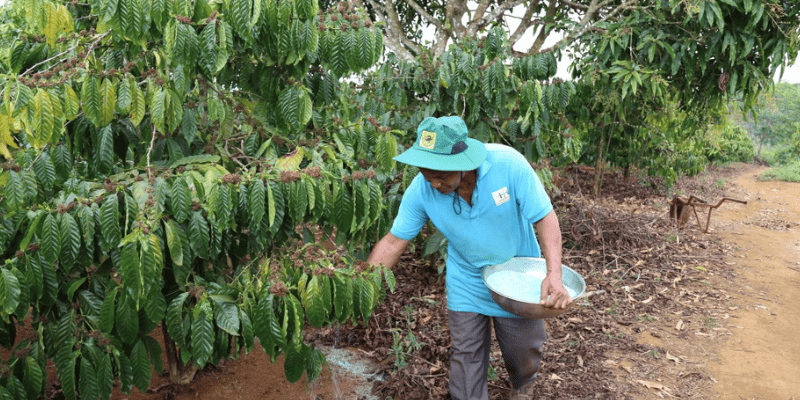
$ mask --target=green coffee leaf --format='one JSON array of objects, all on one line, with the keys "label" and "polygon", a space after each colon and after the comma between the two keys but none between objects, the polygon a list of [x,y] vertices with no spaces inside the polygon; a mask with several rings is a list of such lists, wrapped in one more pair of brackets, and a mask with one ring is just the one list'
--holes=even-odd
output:
[{"label": "green coffee leaf", "polygon": [[143,294],[143,276],[138,252],[135,244],[128,244],[122,248],[121,253],[119,271],[122,276],[122,285],[130,293],[138,297]]},{"label": "green coffee leaf", "polygon": [[319,350],[315,348],[311,348],[304,345],[303,350],[307,350],[306,363],[306,374],[308,381],[313,382],[320,376],[323,366],[326,362],[324,354]]},{"label": "green coffee leaf", "polygon": [[335,272],[333,276],[333,289],[334,293],[333,298],[334,310],[336,315],[336,319],[341,323],[345,323],[352,313],[353,293],[353,281],[351,278],[340,273]]},{"label": "green coffee leaf", "polygon": [[98,128],[104,126],[100,124],[102,116],[101,115],[101,100],[98,82],[96,77],[92,76],[88,76],[84,81],[81,91],[82,109],[86,117]]},{"label": "green coffee leaf", "polygon": [[133,376],[133,383],[142,393],[146,393],[152,376],[152,370],[147,350],[145,344],[139,339],[133,347],[130,354],[131,368]]},{"label": "green coffee leaf", "polygon": [[333,214],[332,218],[340,232],[344,233],[351,232],[351,227],[355,213],[353,198],[349,186],[345,184],[337,186],[332,209]]},{"label": "green coffee leaf", "polygon": [[129,358],[124,352],[120,351],[116,351],[113,353],[116,358],[118,369],[118,375],[121,386],[121,391],[124,393],[130,393],[132,388],[133,382],[133,374],[132,369],[131,362]]},{"label": "green coffee leaf", "polygon": [[138,311],[136,305],[136,300],[131,297],[126,291],[122,291],[120,294],[116,310],[116,316],[115,320],[118,334],[121,340],[125,343],[132,344],[136,339],[138,334],[139,326]]},{"label": "green coffee leaf", "polygon": [[95,363],[95,367],[98,396],[102,399],[109,399],[112,393],[114,381],[114,377],[112,367],[111,355],[107,353],[102,353]]},{"label": "green coffee leaf", "polygon": [[185,179],[179,178],[173,182],[171,190],[171,206],[173,215],[177,222],[183,223],[187,220],[189,216],[192,199],[191,193]]},{"label": "green coffee leaf", "polygon": [[[129,109],[130,111],[130,121],[133,126],[136,127],[141,123],[146,111],[146,103],[144,95],[134,78],[130,76],[128,83],[130,88],[131,102]],[[154,0],[156,2],[167,0]]]},{"label": "green coffee leaf", "polygon": [[2,319],[7,321],[10,315],[14,314],[20,300],[21,289],[18,279],[10,270],[0,269],[0,305],[3,305],[0,309],[0,316]]},{"label": "green coffee leaf", "polygon": [[166,322],[169,335],[179,347],[186,348],[188,347],[185,341],[190,326],[184,326],[183,319],[183,304],[190,294],[185,292],[178,295],[170,304],[167,310],[166,317]]},{"label": "green coffee leaf", "polygon": [[169,220],[164,224],[167,242],[168,247],[175,271],[175,277],[177,281],[182,284],[185,282],[188,273],[187,269],[176,268],[183,265],[183,256],[184,252],[183,245],[185,241],[181,236],[185,234],[180,226],[173,220]]},{"label": "green coffee leaf", "polygon": [[112,249],[117,247],[122,238],[121,234],[122,234],[119,221],[120,216],[117,195],[113,194],[106,197],[100,209],[100,214],[99,214],[101,233],[105,241],[107,247]]},{"label": "green coffee leaf", "polygon": [[113,119],[117,102],[116,95],[116,87],[114,83],[111,79],[104,79],[99,88],[99,95],[101,100],[100,107],[100,112],[98,121],[100,126],[104,127],[110,124]]},{"label": "green coffee leaf", "polygon": [[42,234],[41,253],[48,263],[54,263],[60,253],[61,241],[58,221],[52,214],[48,214],[43,221],[42,230]]},{"label": "green coffee leaf", "polygon": [[[213,352],[214,334],[214,330],[211,315],[202,310],[196,315],[191,324],[191,349],[196,365],[202,367],[208,362]],[[210,307],[205,308],[210,310]]]},{"label": "green coffee leaf", "polygon": [[75,386],[76,384],[75,380],[76,354],[72,349],[71,343],[68,347],[60,347],[57,351],[55,358],[53,360],[56,366],[56,371],[62,387],[62,393],[67,400],[76,400]]},{"label": "green coffee leaf", "polygon": [[240,327],[239,310],[235,303],[221,301],[214,299],[214,314],[217,327],[218,327],[229,334],[234,336],[238,336]]},{"label": "green coffee leaf", "polygon": [[166,314],[167,304],[164,296],[158,287],[152,287],[150,291],[143,300],[143,307],[149,319],[154,323],[158,323],[162,321]]},{"label": "green coffee leaf", "polygon": [[30,299],[35,302],[42,298],[44,287],[44,274],[41,265],[38,261],[38,257],[28,257],[26,260],[25,282],[30,292]]},{"label": "green coffee leaf", "polygon": [[247,354],[253,350],[254,346],[255,331],[252,322],[247,314],[244,310],[240,308],[239,311],[239,316],[241,324],[241,329],[240,334],[243,341],[243,345],[245,349],[245,354]]},{"label": "green coffee leaf", "polygon": [[394,293],[396,282],[396,280],[392,270],[388,267],[384,267],[383,270],[384,277],[387,287],[391,293]]},{"label": "green coffee leaf", "polygon": [[41,365],[32,357],[29,356],[25,358],[24,364],[23,379],[22,381],[27,393],[28,393],[34,397],[41,398],[44,393],[45,385],[45,375]]},{"label": "green coffee leaf", "polygon": [[306,361],[302,353],[299,349],[292,347],[286,351],[284,363],[285,374],[288,381],[291,383],[297,382],[302,376],[305,369]]},{"label": "green coffee leaf", "polygon": [[359,302],[361,315],[365,326],[367,325],[369,317],[372,313],[375,307],[376,289],[372,280],[360,277],[358,281],[361,286]]},{"label": "green coffee leaf", "polygon": [[90,358],[84,356],[80,358],[80,377],[78,382],[80,397],[83,399],[96,399],[99,395],[97,376],[96,369],[89,359]]},{"label": "green coffee leaf", "polygon": [[284,302],[286,306],[286,313],[288,320],[286,335],[287,342],[289,347],[298,346],[303,340],[302,332],[305,325],[305,320],[304,311],[301,303],[294,294],[288,293],[284,298]]},{"label": "green coffee leaf", "polygon": [[189,243],[194,253],[203,258],[207,258],[208,254],[210,237],[209,227],[208,223],[202,214],[203,213],[198,211],[192,213],[191,219],[189,223],[188,234]]},{"label": "green coffee leaf", "polygon": [[116,287],[109,291],[106,295],[101,306],[99,322],[98,323],[98,327],[103,333],[108,334],[112,332],[115,316],[115,303],[118,291]]},{"label": "green coffee leaf", "polygon": [[154,370],[157,375],[161,375],[163,372],[163,366],[161,356],[162,351],[160,343],[151,336],[145,336],[143,340],[150,358],[150,363],[152,363]]},{"label": "green coffee leaf", "polygon": [[306,312],[306,316],[311,325],[317,327],[322,327],[326,321],[327,313],[324,306],[320,284],[319,276],[312,276],[310,280],[307,284],[305,290],[302,294],[302,302]]}]

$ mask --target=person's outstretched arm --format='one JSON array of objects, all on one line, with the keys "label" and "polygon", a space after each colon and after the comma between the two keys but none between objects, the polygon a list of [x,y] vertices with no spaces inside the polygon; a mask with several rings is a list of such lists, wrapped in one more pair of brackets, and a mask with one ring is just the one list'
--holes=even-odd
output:
[{"label": "person's outstretched arm", "polygon": [[367,259],[367,263],[374,265],[382,265],[390,268],[394,268],[403,252],[405,251],[410,241],[398,238],[389,232],[376,244]]},{"label": "person's outstretched arm", "polygon": [[[560,308],[566,308],[572,301],[562,283],[562,273],[561,262],[562,250],[560,226],[555,211],[551,211],[549,214],[534,224],[541,247],[543,255],[547,263],[547,274],[542,284],[541,300],[545,307]],[[549,301],[546,299],[550,295]]]}]

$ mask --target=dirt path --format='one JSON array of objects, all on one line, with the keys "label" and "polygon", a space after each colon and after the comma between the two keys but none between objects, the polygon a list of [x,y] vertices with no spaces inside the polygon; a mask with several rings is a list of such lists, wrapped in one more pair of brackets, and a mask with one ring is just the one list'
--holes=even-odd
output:
[{"label": "dirt path", "polygon": [[755,177],[765,168],[748,167],[729,182],[734,185],[728,192],[730,196],[748,201],[747,205],[727,203],[713,214],[712,223],[716,234],[735,247],[734,251],[725,262],[736,269],[739,277],[726,288],[731,295],[730,317],[727,321],[732,335],[718,350],[719,361],[709,363],[710,372],[717,381],[714,389],[722,399],[800,399],[800,337],[797,333],[797,322],[800,318],[800,205],[800,183],[762,182]]}]

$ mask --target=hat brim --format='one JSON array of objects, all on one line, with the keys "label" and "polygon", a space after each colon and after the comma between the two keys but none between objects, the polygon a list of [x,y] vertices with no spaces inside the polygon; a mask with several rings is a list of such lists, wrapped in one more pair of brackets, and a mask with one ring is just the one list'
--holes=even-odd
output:
[{"label": "hat brim", "polygon": [[440,171],[468,171],[476,169],[485,161],[487,153],[485,145],[481,141],[467,137],[466,142],[468,148],[464,151],[457,154],[439,154],[414,146],[394,158],[396,161],[421,168]]}]

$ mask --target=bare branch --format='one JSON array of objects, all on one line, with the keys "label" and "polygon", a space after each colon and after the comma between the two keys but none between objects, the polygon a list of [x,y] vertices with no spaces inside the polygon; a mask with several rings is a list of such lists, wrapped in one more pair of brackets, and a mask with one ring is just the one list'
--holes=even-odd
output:
[{"label": "bare branch", "polygon": [[482,29],[492,21],[496,19],[507,11],[518,5],[523,4],[526,0],[513,0],[497,5],[496,9],[481,18],[474,18],[470,24],[468,34],[473,35],[477,34]]},{"label": "bare branch", "polygon": [[[224,146],[217,146],[218,149],[224,151],[227,156],[241,167],[245,172],[249,171],[247,167],[240,161],[235,157],[234,157],[228,149],[229,141],[230,140],[226,139],[225,142]],[[244,155],[244,152],[240,153]]]},{"label": "bare branch", "polygon": [[[456,37],[465,37],[468,33],[468,29],[462,22],[463,15],[467,13],[468,9],[466,0],[447,1],[446,16],[451,26],[451,33],[456,35]],[[487,5],[488,1],[484,0],[479,3],[479,10],[482,6],[484,10]]]},{"label": "bare branch", "polygon": [[400,58],[406,60],[412,60],[414,56],[413,52],[418,54],[420,50],[418,46],[404,35],[402,27],[392,1],[388,0],[385,6],[380,4],[374,0],[367,0],[372,7],[387,25],[386,29],[387,33],[384,38],[386,43],[386,47],[392,51]]},{"label": "bare branch", "polygon": [[412,0],[404,0],[404,2],[414,9],[422,18],[432,25],[436,26],[437,30],[441,29],[441,21],[438,20],[425,11],[416,1]]},{"label": "bare branch", "polygon": [[446,2],[445,15],[445,23],[440,22],[436,25],[435,38],[431,52],[434,59],[443,54],[447,46],[451,39],[465,37],[467,30],[461,21],[464,15],[468,10],[466,4],[466,0],[452,0]]},{"label": "bare branch", "polygon": [[[82,43],[77,43],[72,47],[47,59],[33,65],[19,76],[24,76],[33,71],[39,66],[51,61],[68,53],[75,50]],[[89,52],[104,38],[112,32],[110,28],[108,31],[98,36],[94,42],[89,45]]]},{"label": "bare branch", "polygon": [[542,24],[541,28],[531,48],[530,52],[534,53],[538,51],[544,43],[546,39],[549,34],[548,29],[548,25],[552,23],[554,19],[556,12],[558,8],[557,6],[558,0],[551,0],[545,15],[544,20],[544,24]]},{"label": "bare branch", "polygon": [[584,10],[584,11],[589,9],[589,6],[584,5],[582,4],[576,3],[566,0],[561,0],[562,3],[567,6],[573,9],[580,10]]},{"label": "bare branch", "polygon": [[509,37],[510,44],[512,48],[516,43],[533,23],[532,17],[535,9],[539,2],[536,1],[528,6],[528,8],[522,18],[519,25],[513,34]]},{"label": "bare branch", "polygon": [[146,155],[147,168],[148,178],[152,178],[151,165],[151,153],[154,147],[155,140],[156,134],[157,133],[155,124],[153,124],[153,132],[152,130],[150,145]]},{"label": "bare branch", "polygon": [[640,2],[637,0],[629,0],[613,9],[601,18],[595,21],[592,21],[599,10],[604,6],[610,3],[613,0],[606,0],[601,2],[593,1],[583,18],[578,24],[579,28],[570,32],[569,34],[549,48],[538,50],[541,53],[552,51],[559,48],[566,48],[573,42],[579,38],[588,31],[593,28],[594,24],[606,21],[610,19],[623,11],[629,9]]}]

